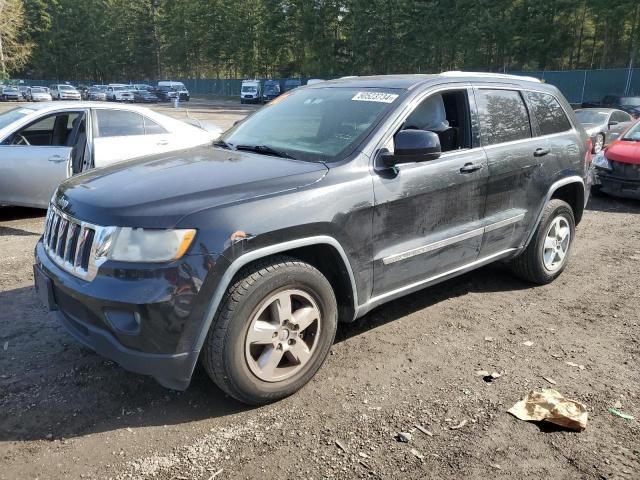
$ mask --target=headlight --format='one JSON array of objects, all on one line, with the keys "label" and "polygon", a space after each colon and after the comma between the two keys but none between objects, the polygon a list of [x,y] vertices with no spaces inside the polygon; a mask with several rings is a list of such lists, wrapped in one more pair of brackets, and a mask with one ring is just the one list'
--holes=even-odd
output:
[{"label": "headlight", "polygon": [[605,151],[603,150],[596,155],[592,163],[596,167],[608,170],[612,170],[612,167],[605,154]]},{"label": "headlight", "polygon": [[155,230],[136,228],[120,227],[106,233],[97,246],[96,251],[96,257],[106,259],[128,262],[164,262],[179,259],[185,254],[195,237],[196,230],[192,229],[174,230]]}]

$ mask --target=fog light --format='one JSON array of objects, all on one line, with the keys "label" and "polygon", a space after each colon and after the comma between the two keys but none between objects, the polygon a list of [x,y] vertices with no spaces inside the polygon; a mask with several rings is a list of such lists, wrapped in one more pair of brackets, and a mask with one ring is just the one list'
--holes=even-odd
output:
[{"label": "fog light", "polygon": [[106,309],[104,312],[105,318],[111,327],[118,332],[128,335],[137,335],[140,331],[140,317],[137,312],[121,311],[123,310]]}]

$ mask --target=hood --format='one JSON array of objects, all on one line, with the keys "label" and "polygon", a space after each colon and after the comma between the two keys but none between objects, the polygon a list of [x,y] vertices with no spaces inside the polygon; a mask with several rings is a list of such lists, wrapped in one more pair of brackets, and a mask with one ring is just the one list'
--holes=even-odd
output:
[{"label": "hood", "polygon": [[640,164],[640,141],[618,140],[607,147],[606,152],[606,156],[608,160],[633,164]]},{"label": "hood", "polygon": [[230,151],[209,146],[204,146],[168,154],[146,157],[91,171],[68,180],[59,187],[55,195],[56,206],[75,218],[102,226],[124,226],[150,228],[172,228],[185,216],[207,208],[220,206],[303,187],[319,180],[329,171],[325,164],[300,161],[245,152]]}]

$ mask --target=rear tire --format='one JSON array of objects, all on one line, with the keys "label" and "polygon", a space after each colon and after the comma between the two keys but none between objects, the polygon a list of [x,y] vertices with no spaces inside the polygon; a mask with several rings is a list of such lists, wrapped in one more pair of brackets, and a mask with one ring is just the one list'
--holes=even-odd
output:
[{"label": "rear tire", "polygon": [[542,217],[532,239],[527,247],[520,255],[509,262],[509,266],[515,275],[526,281],[541,285],[550,283],[558,277],[566,267],[575,235],[575,222],[573,210],[568,203],[558,199],[552,199],[545,207]]},{"label": "rear tire", "polygon": [[259,262],[241,271],[226,292],[204,344],[202,362],[211,379],[230,396],[244,403],[255,405],[269,403],[291,395],[309,382],[324,362],[334,341],[337,324],[337,305],[335,295],[329,281],[314,267],[291,257],[277,256]]}]

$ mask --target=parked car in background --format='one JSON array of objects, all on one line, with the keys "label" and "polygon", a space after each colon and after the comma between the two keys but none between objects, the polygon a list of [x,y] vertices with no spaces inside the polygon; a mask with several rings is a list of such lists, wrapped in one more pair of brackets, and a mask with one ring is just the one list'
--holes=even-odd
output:
[{"label": "parked car in background", "polygon": [[260,82],[259,80],[243,80],[241,86],[241,91],[240,96],[241,104],[250,103],[258,103],[262,101],[262,98]]},{"label": "parked car in background", "polygon": [[158,97],[159,101],[165,102],[169,102],[173,100],[178,97],[178,92],[173,87],[167,86],[159,86],[154,89],[152,93]]},{"label": "parked car in background", "polygon": [[47,87],[37,86],[28,87],[27,94],[27,100],[31,102],[52,101],[52,97]]},{"label": "parked car in background", "polygon": [[81,94],[74,86],[66,84],[54,84],[49,87],[51,95],[53,100],[81,100]]},{"label": "parked car in background", "polygon": [[135,84],[131,85],[131,90],[135,92],[136,91],[140,91],[144,90],[149,91],[153,91],[154,87],[150,85],[146,84]]},{"label": "parked car in background", "polygon": [[88,100],[95,101],[107,101],[107,96],[106,94],[108,86],[104,85],[95,85],[90,87],[88,91]]},{"label": "parked car in background", "polygon": [[141,103],[158,103],[159,99],[156,95],[145,89],[141,89],[139,90],[134,90],[133,92],[134,102]]},{"label": "parked car in background", "polygon": [[593,161],[594,170],[593,191],[606,193],[613,196],[640,200],[640,122],[636,122],[632,127],[598,154]]},{"label": "parked car in background", "polygon": [[18,87],[18,89],[19,91],[23,100],[26,100],[27,98],[27,94],[29,87],[25,85],[22,85]]},{"label": "parked car in background", "polygon": [[75,88],[80,92],[81,98],[83,100],[88,100],[89,96],[89,87],[85,85],[79,85],[79,86]]},{"label": "parked car in background", "polygon": [[608,95],[603,98],[602,107],[614,108],[622,110],[628,113],[634,112],[640,105],[640,96],[626,96]]},{"label": "parked car in background", "polygon": [[100,104],[88,102],[57,102],[26,105],[0,114],[0,205],[14,205],[46,208],[55,187],[65,178],[96,167],[103,167],[135,157],[165,153],[211,143],[221,132],[208,131],[139,106]]},{"label": "parked car in background", "polygon": [[158,88],[164,87],[168,87],[176,92],[179,97],[179,101],[190,101],[190,93],[182,82],[170,81],[160,81],[157,85]]},{"label": "parked car in background", "polygon": [[262,100],[264,104],[276,98],[281,94],[280,83],[278,80],[265,80],[264,83],[262,95]]},{"label": "parked car in background", "polygon": [[[567,265],[589,191],[587,178],[592,146],[565,99],[555,87],[513,76],[457,72],[447,75],[400,75],[338,80],[296,90],[242,121],[210,146],[136,160],[115,168],[97,170],[64,182],[52,197],[42,236],[36,247],[35,283],[40,297],[76,339],[126,368],[155,377],[164,387],[186,389],[199,362],[213,381],[229,396],[252,405],[272,402],[294,393],[312,379],[329,354],[339,321],[351,322],[382,304],[496,261],[508,262],[517,276],[536,284],[547,284],[559,277]],[[90,240],[74,244],[78,228],[89,229]],[[406,333],[420,339],[421,333],[409,326]],[[89,260],[69,263],[69,257]]]},{"label": "parked car in background", "polygon": [[17,88],[12,86],[2,86],[0,89],[0,99],[3,101],[20,101],[22,98],[22,96]]},{"label": "parked car in background", "polygon": [[298,79],[287,79],[284,84],[284,87],[283,92],[287,92],[301,86],[301,81]]},{"label": "parked car in background", "polygon": [[124,102],[133,102],[134,98],[133,93],[128,85],[120,84],[109,84],[106,90],[106,97],[107,101]]},{"label": "parked car in background", "polygon": [[604,108],[589,108],[585,109],[579,109],[575,111],[576,116],[583,127],[592,139],[593,149],[593,153],[597,154],[609,143],[618,138],[634,121],[633,117],[629,114],[621,110]]}]

